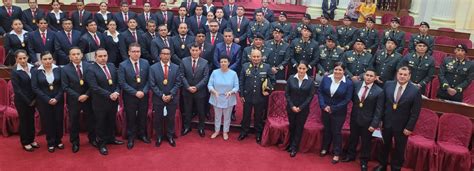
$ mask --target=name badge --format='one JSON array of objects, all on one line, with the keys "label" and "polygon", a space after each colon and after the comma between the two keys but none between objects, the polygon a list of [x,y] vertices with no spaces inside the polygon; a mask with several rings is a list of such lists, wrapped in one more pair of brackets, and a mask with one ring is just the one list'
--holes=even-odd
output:
[{"label": "name badge", "polygon": [[110,85],[114,84],[113,83],[112,79],[108,79],[108,84]]}]

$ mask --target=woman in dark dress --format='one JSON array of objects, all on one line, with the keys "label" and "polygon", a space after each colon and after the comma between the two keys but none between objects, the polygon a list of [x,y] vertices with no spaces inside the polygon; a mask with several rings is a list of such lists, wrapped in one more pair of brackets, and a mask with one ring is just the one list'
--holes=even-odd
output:
[{"label": "woman in dark dress", "polygon": [[34,150],[34,148],[39,148],[39,144],[35,140],[35,124],[34,120],[35,108],[35,100],[36,96],[32,89],[31,84],[31,73],[34,69],[32,65],[28,63],[28,56],[25,50],[20,49],[13,53],[15,57],[16,63],[16,67],[13,68],[11,74],[11,80],[15,97],[14,100],[15,106],[19,116],[20,123],[19,128],[20,136],[20,140],[24,150],[30,152]]},{"label": "woman in dark dress", "polygon": [[290,143],[287,149],[291,157],[295,157],[298,150],[304,128],[304,126],[308,116],[310,108],[310,104],[313,98],[315,89],[314,80],[307,75],[306,73],[308,69],[308,63],[302,59],[297,66],[297,73],[289,77],[285,91],[286,100],[290,134]]},{"label": "woman in dark dress", "polygon": [[58,0],[54,0],[51,2],[52,10],[47,14],[46,18],[49,24],[49,28],[54,32],[62,30],[62,28],[61,23],[62,19],[66,18],[67,16],[66,12],[64,12],[60,9],[61,5],[59,1]]},{"label": "woman in dark dress", "polygon": [[15,57],[16,59],[15,53],[17,50],[22,49],[26,51],[27,50],[28,32],[25,30],[23,30],[23,25],[21,21],[22,20],[16,19],[12,21],[12,29],[13,29],[10,33],[5,36],[4,41],[4,47],[6,51],[6,58],[4,62],[4,65],[9,66],[13,66],[16,62]]},{"label": "woman in dark dress", "polygon": [[63,135],[63,119],[64,105],[63,90],[61,86],[61,73],[60,68],[53,63],[53,58],[50,52],[45,52],[40,55],[41,64],[32,74],[31,82],[32,88],[34,92],[37,96],[37,104],[39,112],[46,134],[46,138],[48,146],[48,151],[52,153],[55,151],[55,148],[64,149],[64,145],[61,140]]}]

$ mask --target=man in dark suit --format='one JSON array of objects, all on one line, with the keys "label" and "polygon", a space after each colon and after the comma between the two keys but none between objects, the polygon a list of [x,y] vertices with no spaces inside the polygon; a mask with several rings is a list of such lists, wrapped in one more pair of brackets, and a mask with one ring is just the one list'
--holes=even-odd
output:
[{"label": "man in dark suit", "polygon": [[332,20],[334,20],[335,16],[335,12],[334,14],[335,9],[337,9],[337,7],[338,1],[334,0],[323,0],[322,5],[323,15],[327,15]]},{"label": "man in dark suit", "polygon": [[171,51],[171,61],[176,64],[180,64],[180,60],[177,56],[174,51],[172,38],[168,36],[168,30],[166,26],[165,25],[161,25],[158,27],[159,35],[154,39],[153,39],[150,46],[151,46],[151,54],[154,61],[155,59],[155,62],[159,61],[159,57],[162,49],[166,47],[170,49]]},{"label": "man in dark suit", "polygon": [[[202,29],[197,31],[195,38],[195,42],[196,44],[197,43],[201,50],[201,52],[200,57],[206,59],[208,62],[209,70],[212,71],[214,67],[213,61],[214,51],[214,46],[204,40],[206,40],[206,32]],[[188,47],[192,46],[194,43],[193,43],[189,45],[188,46]]]},{"label": "man in dark suit", "polygon": [[95,120],[94,115],[92,109],[90,88],[87,83],[84,77],[87,73],[91,64],[82,61],[83,55],[81,51],[78,47],[72,47],[69,52],[69,58],[71,62],[63,67],[61,76],[62,86],[65,92],[66,92],[67,104],[69,114],[70,132],[70,141],[72,145],[72,149],[73,153],[77,153],[79,150],[80,140],[79,136],[80,128],[80,115],[82,111],[86,118],[87,122],[88,137],[89,143],[95,147],[97,147],[95,131]]},{"label": "man in dark suit", "polygon": [[216,20],[212,20],[208,22],[210,23],[209,24],[210,32],[206,33],[206,42],[211,44],[213,46],[224,41],[224,37],[223,36],[219,31],[220,27],[217,21]]},{"label": "man in dark suit", "polygon": [[52,30],[48,29],[48,22],[44,19],[40,19],[38,22],[38,30],[31,32],[28,33],[28,43],[27,41],[28,53],[32,56],[30,62],[31,63],[37,65],[41,64],[40,63],[40,54],[46,51],[48,51],[53,54],[54,54],[55,49],[54,48],[54,42],[56,34]]},{"label": "man in dark suit", "polygon": [[189,13],[187,15],[189,16],[187,17],[192,16],[195,14],[195,10],[198,5],[198,3],[197,2],[193,2],[193,0],[185,0],[181,3],[180,7],[185,7]]},{"label": "man in dark suit", "polygon": [[198,29],[203,29],[205,24],[207,23],[207,19],[206,17],[202,15],[203,11],[202,6],[198,5],[196,8],[195,13],[196,14],[192,16],[188,19],[190,20],[189,25],[190,23],[189,27],[192,33],[193,31],[193,33],[197,32]]},{"label": "man in dark suit", "polygon": [[137,43],[141,40],[138,39],[144,34],[142,30],[140,30],[137,28],[138,24],[136,20],[137,19],[131,18],[130,20],[129,18],[127,25],[128,27],[129,28],[119,34],[123,37],[123,41],[120,41],[119,43],[120,49],[120,53],[123,61],[128,59],[128,49],[129,45],[133,43]]},{"label": "man in dark suit", "polygon": [[268,0],[262,0],[262,7],[255,10],[254,13],[254,19],[256,15],[257,10],[258,11],[262,11],[263,13],[264,18],[270,23],[274,22],[275,20],[274,12],[270,9],[268,7],[269,3]]},{"label": "man in dark suit", "polygon": [[120,94],[120,87],[118,83],[116,68],[113,63],[107,63],[108,58],[107,51],[102,48],[95,51],[95,63],[89,67],[89,72],[86,73],[86,81],[91,88],[92,100],[92,106],[96,122],[96,139],[99,149],[100,154],[104,155],[108,155],[108,149],[106,148],[106,144],[113,144],[120,145],[124,142],[115,139],[114,133],[118,103]]},{"label": "man in dark suit", "polygon": [[134,146],[134,139],[138,138],[145,143],[151,143],[147,136],[146,126],[147,122],[148,102],[148,94],[149,86],[148,82],[149,66],[148,61],[144,59],[140,59],[141,53],[140,45],[137,43],[131,43],[128,49],[129,59],[122,62],[120,64],[118,72],[118,79],[120,86],[123,91],[123,95],[124,108],[126,116],[127,134],[128,141],[127,148],[131,150]]},{"label": "man in dark suit", "polygon": [[234,37],[235,37],[233,41],[238,44],[242,47],[246,47],[247,45],[247,41],[248,33],[247,33],[249,28],[250,20],[248,19],[244,16],[245,10],[243,6],[239,6],[237,12],[237,16],[231,18],[228,25],[228,28],[231,28],[233,32]]},{"label": "man in dark suit", "polygon": [[275,79],[274,75],[271,70],[271,66],[267,64],[262,62],[262,55],[261,51],[257,50],[252,50],[251,55],[251,62],[244,64],[240,73],[239,86],[241,100],[244,106],[243,113],[243,118],[241,123],[242,129],[238,139],[240,141],[246,138],[248,134],[250,128],[251,114],[253,109],[254,113],[254,127],[256,131],[256,142],[260,144],[263,127],[263,112],[266,108],[264,104],[266,104],[267,98],[273,89],[275,83]]},{"label": "man in dark suit", "polygon": [[206,98],[208,93],[207,88],[207,84],[209,77],[209,70],[208,61],[200,57],[201,51],[199,44],[193,44],[190,48],[190,52],[191,56],[189,56],[183,59],[180,68],[182,75],[182,84],[183,82],[182,96],[184,100],[183,127],[182,135],[186,135],[187,133],[191,132],[191,125],[192,114],[195,110],[199,117],[198,132],[201,137],[205,136],[204,128],[205,116],[205,104],[207,103]]},{"label": "man in dark suit", "polygon": [[156,22],[158,21],[158,19],[156,15],[152,13],[151,12],[151,7],[150,2],[145,2],[143,6],[143,10],[145,11],[139,15],[138,15],[136,19],[138,23],[138,28],[144,32],[148,31],[147,30],[146,26],[148,21],[152,20]]},{"label": "man in dark suit", "polygon": [[395,149],[391,157],[391,171],[400,171],[403,165],[405,156],[405,149],[408,138],[412,133],[416,124],[421,108],[422,99],[420,89],[410,82],[411,72],[409,68],[404,66],[399,68],[396,77],[396,81],[390,81],[386,82],[384,87],[385,101],[383,116],[383,126],[382,133],[384,144],[379,160],[379,165],[373,170],[380,171],[385,171],[388,163],[388,156],[390,151],[392,151],[392,140],[395,139]]},{"label": "man in dark suit", "polygon": [[186,23],[182,23],[179,25],[178,32],[179,34],[173,37],[172,38],[172,45],[174,49],[177,56],[180,60],[186,57],[190,56],[190,50],[187,45],[188,45],[194,42],[195,39],[194,36],[191,36],[187,35],[188,29],[187,25]]},{"label": "man in dark suit", "polygon": [[224,13],[224,17],[227,21],[228,20],[233,17],[237,15],[237,5],[235,4],[235,0],[228,0],[228,4],[224,5],[223,9]]},{"label": "man in dark suit", "polygon": [[12,30],[11,26],[14,19],[23,19],[21,18],[23,14],[23,13],[20,7],[12,5],[12,0],[3,0],[3,2],[4,6],[1,6],[0,9],[0,35],[5,35],[3,34],[8,33]]},{"label": "man in dark suit", "polygon": [[117,12],[114,14],[114,18],[116,22],[117,26],[117,30],[121,32],[125,31],[128,28],[127,23],[128,25],[128,20],[132,18],[136,18],[136,13],[132,11],[129,11],[129,6],[127,2],[125,1],[120,3],[120,10],[122,11]]},{"label": "man in dark suit", "polygon": [[86,26],[87,32],[82,35],[79,41],[78,45],[81,49],[81,50],[85,55],[85,60],[88,61],[94,61],[94,53],[97,49],[106,47],[105,46],[105,36],[101,33],[97,31],[97,26],[95,21],[93,20],[89,20]]},{"label": "man in dark suit", "polygon": [[[186,7],[179,7],[178,14],[178,16],[175,16],[173,20],[173,26],[171,31],[173,35],[177,35],[179,34],[178,32],[179,24],[184,23],[185,23],[189,26],[190,25],[190,21],[188,17],[187,16],[187,11]],[[190,30],[188,28],[188,32],[191,32],[193,34]]]},{"label": "man in dark suit", "polygon": [[232,42],[232,41],[234,37],[232,33],[232,30],[228,29],[227,28],[224,32],[224,42],[223,42],[216,44],[214,51],[213,63],[215,68],[220,68],[220,65],[219,60],[221,56],[228,56],[230,61],[229,68],[233,70],[238,73],[240,71],[241,51],[241,47],[237,44]]},{"label": "man in dark suit", "polygon": [[[78,46],[79,40],[81,36],[81,32],[76,30],[73,30],[73,24],[71,20],[66,18],[62,20],[62,24],[63,30],[56,32],[56,38],[54,42],[56,61],[56,65],[65,65],[69,63],[70,57],[68,57],[69,52],[72,47],[74,47]],[[81,54],[82,56],[82,51]]]},{"label": "man in dark suit", "polygon": [[350,125],[351,129],[349,143],[346,156],[341,162],[345,162],[354,161],[356,156],[356,148],[359,141],[359,136],[361,139],[362,145],[360,157],[361,163],[361,171],[367,171],[368,167],[367,166],[370,154],[371,136],[372,132],[378,127],[383,110],[384,102],[384,94],[383,89],[373,83],[376,79],[376,72],[371,69],[367,69],[364,75],[364,81],[357,83],[355,82],[352,100],[353,104],[352,108]]},{"label": "man in dark suit", "polygon": [[223,33],[223,32],[228,26],[229,20],[224,18],[224,13],[222,8],[217,8],[215,14],[216,17],[215,18],[219,25],[219,33]]},{"label": "man in dark suit", "polygon": [[155,33],[156,27],[156,22],[152,20],[150,20],[147,22],[147,26],[146,28],[147,30],[148,31],[141,35],[140,41],[138,41],[141,47],[141,52],[142,58],[147,59],[150,64],[154,64],[155,62],[154,58],[151,53],[151,44],[153,40],[154,39],[158,36],[156,32]]},{"label": "man in dark suit", "polygon": [[92,20],[93,18],[93,16],[91,12],[85,10],[84,7],[85,7],[84,2],[80,0],[81,1],[76,2],[77,11],[74,11],[71,16],[71,18],[73,22],[73,29],[76,30],[81,31],[79,32],[84,33],[86,32],[86,28],[85,28],[87,20]]},{"label": "man in dark suit", "polygon": [[170,35],[171,33],[174,15],[173,14],[171,11],[168,11],[167,4],[166,2],[161,2],[160,5],[160,11],[156,12],[156,16],[158,17],[158,21],[159,21],[158,25],[164,25],[166,26],[168,31],[171,31],[166,35]]},{"label": "man in dark suit", "polygon": [[29,8],[23,11],[22,20],[25,25],[24,24],[24,29],[30,32],[34,31],[38,29],[37,23],[39,18],[45,18],[45,12],[43,9],[39,9],[36,0],[29,0],[28,2]]},{"label": "man in dark suit", "polygon": [[178,102],[178,98],[177,93],[181,85],[181,78],[179,71],[179,66],[170,62],[171,54],[172,52],[170,48],[164,47],[160,52],[160,62],[156,63],[150,67],[149,77],[149,81],[150,87],[153,92],[153,105],[154,125],[155,131],[157,135],[157,140],[155,144],[158,148],[161,144],[163,136],[163,121],[165,121],[166,128],[168,141],[171,146],[175,148],[176,144],[174,139],[175,133],[175,115]]}]

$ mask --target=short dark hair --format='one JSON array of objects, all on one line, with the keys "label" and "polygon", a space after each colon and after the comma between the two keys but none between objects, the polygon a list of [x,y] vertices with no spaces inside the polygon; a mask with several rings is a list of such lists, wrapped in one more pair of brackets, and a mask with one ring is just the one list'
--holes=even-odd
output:
[{"label": "short dark hair", "polygon": [[71,19],[66,17],[66,18],[61,19],[61,24],[64,24],[64,22],[69,21],[73,22],[72,21]]},{"label": "short dark hair", "polygon": [[397,73],[402,70],[404,71],[408,71],[409,73],[410,74],[411,74],[411,70],[410,67],[406,66],[401,66],[403,67],[398,68]]},{"label": "short dark hair", "polygon": [[171,48],[167,47],[163,47],[160,51],[160,55],[162,51],[163,53],[163,50],[169,50],[171,53]]},{"label": "short dark hair", "polygon": [[74,47],[71,47],[68,53],[69,55],[71,52],[71,51],[76,49],[80,51],[82,54],[82,50],[77,46],[72,46]]},{"label": "short dark hair", "polygon": [[335,62],[333,68],[335,68],[339,66],[344,70],[346,69],[345,65],[341,62]]},{"label": "short dark hair", "polygon": [[223,59],[227,59],[225,60],[230,61],[230,58],[226,55],[224,55],[219,58],[219,62]]},{"label": "short dark hair", "polygon": [[103,4],[108,5],[107,2],[103,1],[104,2],[100,2],[99,5],[99,6]]},{"label": "short dark hair", "polygon": [[201,46],[197,43],[193,43],[191,46],[191,48],[196,48],[200,49]]},{"label": "short dark hair", "polygon": [[132,47],[136,47],[141,48],[140,44],[136,42],[134,42],[130,44],[128,48],[129,52],[130,51]]},{"label": "short dark hair", "polygon": [[86,26],[89,26],[89,24],[94,23],[96,23],[95,20],[89,19],[88,21],[87,19]]},{"label": "short dark hair", "polygon": [[49,23],[47,19],[43,17],[42,17],[38,19],[38,25],[40,21],[44,21],[48,24]]},{"label": "short dark hair", "polygon": [[182,8],[184,8],[187,12],[187,7],[185,6],[181,6],[177,9],[180,10]]},{"label": "short dark hair", "polygon": [[96,57],[97,55],[98,50],[99,51],[103,51],[107,52],[108,51],[104,48],[98,48],[94,53]]},{"label": "short dark hair", "polygon": [[233,33],[232,29],[228,28],[226,28],[225,30],[224,28],[224,33],[227,32],[229,32],[233,34]]},{"label": "short dark hair", "polygon": [[40,54],[40,59],[44,59],[42,58],[47,55],[51,55],[52,57],[52,53],[48,51],[45,51]]},{"label": "short dark hair", "polygon": [[366,72],[370,71],[374,73],[375,76],[379,75],[378,74],[375,69],[371,68],[367,68],[365,72]]},{"label": "short dark hair", "polygon": [[124,1],[123,0],[120,4],[120,8],[121,7],[125,5],[129,6],[127,5],[129,5],[128,2]]},{"label": "short dark hair", "polygon": [[155,24],[156,26],[156,24],[155,20],[148,20],[147,22],[147,26],[149,24]]}]

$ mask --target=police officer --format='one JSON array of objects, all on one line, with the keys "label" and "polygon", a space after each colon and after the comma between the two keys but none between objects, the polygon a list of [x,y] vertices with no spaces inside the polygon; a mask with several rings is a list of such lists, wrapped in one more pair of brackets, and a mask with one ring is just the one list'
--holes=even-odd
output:
[{"label": "police officer", "polygon": [[[403,51],[405,44],[405,32],[400,30],[399,29],[400,23],[400,19],[397,17],[392,18],[392,19],[390,24],[391,28],[384,30],[384,36],[382,40],[381,45],[385,45],[386,42],[389,37],[390,37],[396,41],[398,46],[396,50],[396,52],[401,53],[399,54],[403,53]],[[383,49],[383,47],[380,47],[380,49]]]},{"label": "police officer", "polygon": [[287,43],[290,38],[290,36],[292,29],[292,25],[287,20],[287,15],[286,13],[282,11],[279,16],[278,19],[278,21],[275,21],[271,23],[271,28],[270,30],[274,31],[276,27],[279,27],[282,32],[283,30],[283,38]]},{"label": "police officer", "polygon": [[315,27],[313,38],[315,40],[320,44],[324,44],[326,37],[330,35],[334,35],[335,34],[333,26],[329,24],[329,19],[330,19],[328,15],[321,15],[320,20],[320,24],[317,24]]},{"label": "police officer", "polygon": [[351,19],[349,16],[345,16],[343,20],[343,25],[338,26],[336,30],[337,30],[337,34],[336,32],[337,38],[337,42],[338,48],[340,48],[346,51],[350,49],[352,49],[352,45],[354,44],[355,40],[357,37],[357,30],[355,27],[351,26]]},{"label": "police officer", "polygon": [[269,64],[272,68],[272,73],[275,74],[276,81],[277,80],[285,79],[285,67],[288,63],[289,55],[289,51],[287,50],[289,46],[290,45],[283,40],[283,36],[285,32],[284,30],[277,26],[273,30],[273,39],[265,42],[265,46],[268,51],[268,55],[266,60],[265,60],[267,64]]},{"label": "police officer", "polygon": [[408,66],[411,70],[411,80],[416,86],[420,88],[422,94],[424,94],[426,86],[433,78],[435,71],[434,59],[427,53],[428,49],[428,44],[424,40],[420,40],[416,45],[416,51],[405,56],[400,63],[398,69],[402,66]]},{"label": "police officer", "polygon": [[391,38],[388,38],[384,47],[386,47],[377,52],[374,58],[375,62],[374,65],[376,73],[379,73],[377,77],[376,78],[376,82],[379,86],[383,87],[382,86],[385,82],[390,80],[394,80],[394,77],[397,71],[397,67],[402,58],[401,54],[395,51],[397,45],[395,40]]},{"label": "police officer", "polygon": [[474,65],[472,61],[466,60],[467,46],[463,44],[456,45],[454,52],[454,56],[445,58],[439,70],[438,74],[440,82],[440,86],[437,93],[437,97],[443,99],[462,102],[463,98],[463,91],[468,87],[471,82],[473,78],[474,71]]},{"label": "police officer", "polygon": [[257,11],[255,21],[252,21],[249,25],[248,34],[247,32],[250,42],[253,42],[254,36],[258,33],[263,35],[265,40],[269,39],[270,28],[270,24],[266,19],[265,21],[264,15],[262,11]]},{"label": "police officer", "polygon": [[290,35],[290,36],[289,40],[293,40],[299,38],[301,38],[301,31],[303,27],[304,26],[306,25],[310,30],[314,30],[314,29],[316,25],[310,23],[311,21],[311,15],[309,14],[305,14],[301,22],[297,23],[295,27]]},{"label": "police officer", "polygon": [[379,44],[379,39],[378,30],[376,29],[374,29],[375,23],[375,19],[371,17],[368,17],[366,20],[366,27],[359,29],[358,33],[358,38],[362,40],[366,43],[366,48],[369,53],[375,54],[376,50],[377,51]]},{"label": "police officer", "polygon": [[239,89],[241,99],[244,106],[243,109],[243,118],[241,123],[242,129],[238,139],[240,141],[246,138],[248,134],[250,127],[251,115],[252,109],[254,112],[254,127],[256,131],[256,142],[259,143],[261,142],[261,137],[263,129],[263,112],[266,106],[265,105],[267,98],[273,89],[275,83],[275,79],[274,75],[271,70],[271,66],[262,62],[262,53],[258,50],[252,50],[251,54],[252,58],[252,61],[243,65],[240,76],[239,83],[240,88]]},{"label": "police officer", "polygon": [[265,39],[263,35],[260,33],[256,33],[258,34],[254,35],[254,40],[250,46],[244,48],[242,54],[242,59],[241,57],[242,64],[244,64],[251,61],[251,51],[254,49],[256,49],[262,52],[262,61],[265,62],[269,54],[269,52],[270,51],[266,50],[264,43],[265,43]]},{"label": "police officer", "polygon": [[290,63],[292,67],[290,74],[292,74],[296,73],[296,67],[298,63],[302,60],[309,61],[309,66],[308,75],[312,76],[312,69],[316,64],[318,62],[316,57],[318,48],[318,44],[315,40],[311,39],[312,31],[308,26],[304,25],[303,25],[301,29],[301,38],[293,40],[291,43],[290,48],[288,49],[290,57]]},{"label": "police officer", "polygon": [[323,77],[330,74],[330,73],[333,69],[335,63],[341,61],[341,55],[345,52],[341,49],[336,47],[336,40],[334,36],[327,36],[326,40],[326,44],[320,46],[317,55],[318,61],[317,65],[318,73],[316,76],[316,82],[320,83],[321,82]]},{"label": "police officer", "polygon": [[430,28],[429,24],[426,22],[421,22],[419,28],[420,33],[416,34],[412,34],[409,43],[409,51],[410,53],[415,52],[415,42],[416,42],[422,39],[428,44],[428,54],[431,55],[432,55],[432,51],[434,46],[434,37],[430,35],[428,35],[428,32]]},{"label": "police officer", "polygon": [[352,79],[353,82],[358,82],[362,80],[361,76],[365,72],[367,68],[373,68],[373,59],[371,54],[365,51],[365,42],[360,39],[356,39],[354,46],[354,49],[346,52],[342,55],[341,60],[346,67],[346,75],[347,77]]}]

